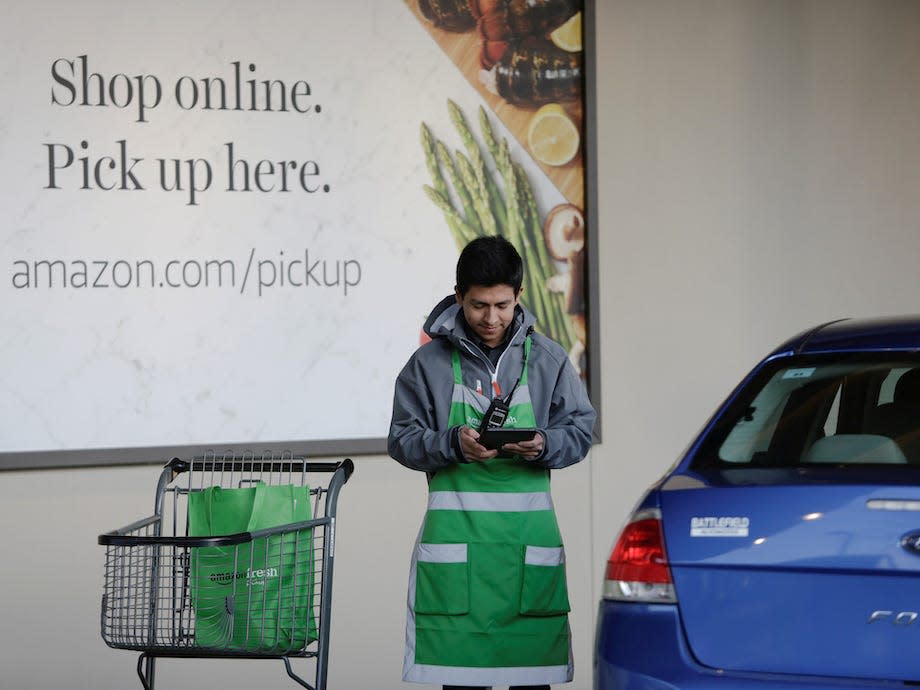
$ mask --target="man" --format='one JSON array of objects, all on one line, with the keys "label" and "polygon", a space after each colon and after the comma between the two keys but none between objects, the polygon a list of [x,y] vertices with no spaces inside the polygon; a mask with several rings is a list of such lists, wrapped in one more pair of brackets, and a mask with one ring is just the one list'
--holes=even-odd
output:
[{"label": "man", "polygon": [[[411,561],[404,680],[444,685],[444,689],[479,688],[505,684],[513,688],[549,688],[548,684],[571,681],[572,669],[564,554],[549,489],[549,471],[579,462],[590,448],[595,415],[583,384],[560,345],[534,331],[535,318],[518,304],[523,278],[522,258],[510,243],[498,237],[482,237],[465,246],[457,263],[455,293],[437,305],[424,326],[432,341],[416,351],[397,378],[388,446],[389,454],[404,466],[429,473],[429,506]],[[491,407],[506,428],[534,429],[528,438],[493,449],[480,442],[479,424]]]}]

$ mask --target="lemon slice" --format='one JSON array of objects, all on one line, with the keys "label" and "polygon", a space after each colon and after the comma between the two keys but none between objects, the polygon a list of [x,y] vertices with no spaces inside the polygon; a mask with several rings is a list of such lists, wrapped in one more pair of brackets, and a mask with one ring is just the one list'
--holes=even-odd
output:
[{"label": "lemon slice", "polygon": [[535,158],[546,165],[555,166],[561,166],[571,161],[579,151],[580,137],[578,129],[559,104],[553,103],[542,106],[532,117],[528,127],[527,138],[530,149]]},{"label": "lemon slice", "polygon": [[550,34],[550,38],[554,45],[569,52],[578,52],[583,49],[582,36],[582,13],[578,12],[569,19]]}]

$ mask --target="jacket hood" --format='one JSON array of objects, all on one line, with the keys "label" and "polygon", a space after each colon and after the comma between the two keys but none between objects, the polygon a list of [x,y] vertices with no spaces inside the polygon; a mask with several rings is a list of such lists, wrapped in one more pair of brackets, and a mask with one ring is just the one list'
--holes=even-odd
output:
[{"label": "jacket hood", "polygon": [[[464,320],[460,306],[456,301],[455,295],[451,294],[440,301],[434,308],[425,323],[423,328],[426,334],[433,339],[438,338],[446,338],[456,344],[469,340],[464,328]],[[536,324],[535,316],[518,304],[515,309],[515,317],[513,325],[523,325],[526,330]]]}]

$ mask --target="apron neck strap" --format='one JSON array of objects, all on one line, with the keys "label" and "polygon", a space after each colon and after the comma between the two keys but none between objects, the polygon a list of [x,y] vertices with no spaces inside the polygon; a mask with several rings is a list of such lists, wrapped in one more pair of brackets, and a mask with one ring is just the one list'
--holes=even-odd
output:
[{"label": "apron neck strap", "polygon": [[454,380],[454,384],[462,384],[462,375],[459,351],[456,347],[453,347],[451,351],[451,358]]}]

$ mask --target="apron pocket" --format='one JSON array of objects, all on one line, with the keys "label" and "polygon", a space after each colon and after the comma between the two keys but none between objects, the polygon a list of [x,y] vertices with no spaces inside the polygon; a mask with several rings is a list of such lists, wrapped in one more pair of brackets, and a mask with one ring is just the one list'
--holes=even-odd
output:
[{"label": "apron pocket", "polygon": [[520,614],[534,616],[548,616],[564,614],[570,611],[566,581],[564,551],[562,547],[548,547],[526,546],[525,548],[520,608]]},{"label": "apron pocket", "polygon": [[461,615],[469,612],[469,577],[468,548],[467,544],[429,544],[419,543],[416,548],[416,587],[414,609],[416,613],[425,614]]}]

